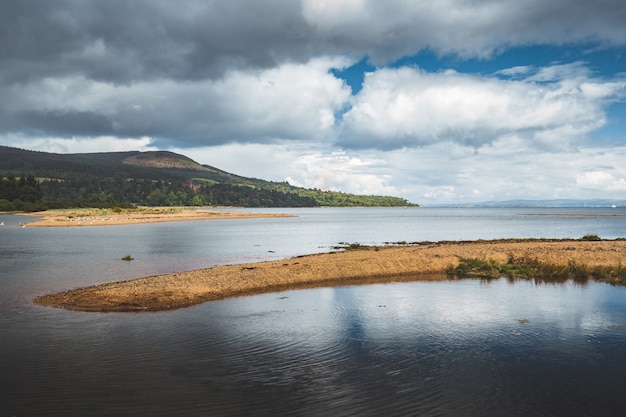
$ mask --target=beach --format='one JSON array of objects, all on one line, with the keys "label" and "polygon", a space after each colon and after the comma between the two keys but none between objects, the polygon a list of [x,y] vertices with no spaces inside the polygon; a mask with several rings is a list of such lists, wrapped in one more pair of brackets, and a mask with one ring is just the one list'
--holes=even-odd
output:
[{"label": "beach", "polygon": [[180,221],[201,220],[258,218],[269,217],[292,217],[292,215],[245,212],[200,208],[178,207],[140,207],[132,209],[81,209],[51,210],[40,212],[26,213],[22,215],[39,217],[34,221],[23,224],[29,227],[65,227],[88,226],[105,226]]},{"label": "beach", "polygon": [[566,265],[573,261],[588,268],[603,267],[619,267],[626,264],[626,240],[585,241],[581,240],[545,240],[527,239],[523,240],[452,242],[426,242],[418,244],[349,248],[335,252],[307,255],[283,260],[231,265],[147,277],[70,290],[60,293],[41,296],[34,300],[36,304],[72,310],[100,312],[158,311],[179,309],[214,300],[284,290],[316,287],[391,282],[403,280],[442,280],[449,279],[445,272],[450,268],[457,266],[461,258],[490,259],[503,263],[512,258],[536,259],[549,265]]}]

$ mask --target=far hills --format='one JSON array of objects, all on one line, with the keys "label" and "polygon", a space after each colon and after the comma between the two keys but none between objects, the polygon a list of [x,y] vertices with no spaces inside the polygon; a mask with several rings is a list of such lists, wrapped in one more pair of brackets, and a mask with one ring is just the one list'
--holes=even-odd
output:
[{"label": "far hills", "polygon": [[519,199],[515,200],[505,200],[489,201],[469,203],[447,204],[439,204],[429,205],[429,207],[439,207],[470,208],[474,207],[479,208],[619,208],[626,207],[626,200],[614,199],[546,199],[538,200]]},{"label": "far hills", "polygon": [[309,207],[316,206],[353,207],[357,206],[372,207],[417,206],[402,198],[389,196],[361,195],[296,187],[284,182],[276,182],[239,176],[208,165],[202,165],[186,156],[166,151],[139,151],[71,154],[60,154],[31,151],[16,148],[0,146],[0,210],[42,209],[60,207],[81,206],[176,205],[196,205],[262,207]]}]

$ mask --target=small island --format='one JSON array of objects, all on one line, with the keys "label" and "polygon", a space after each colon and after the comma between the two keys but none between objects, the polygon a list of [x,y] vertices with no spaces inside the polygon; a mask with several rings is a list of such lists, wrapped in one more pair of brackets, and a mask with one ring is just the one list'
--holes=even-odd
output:
[{"label": "small island", "polygon": [[257,218],[272,217],[293,217],[293,215],[283,214],[246,212],[186,207],[138,207],[131,209],[99,209],[95,208],[83,209],[51,210],[40,212],[26,213],[22,215],[39,217],[38,219],[24,224],[25,226],[44,227],[105,226],[179,221],[200,220]]},{"label": "small island", "polygon": [[284,260],[225,266],[148,277],[76,289],[39,297],[34,300],[36,304],[79,311],[104,312],[159,311],[178,309],[225,298],[285,290],[316,287],[404,281],[460,279],[464,276],[492,277],[507,276],[533,279],[537,282],[561,282],[570,278],[584,283],[589,278],[614,284],[626,285],[626,240],[583,239],[574,240],[516,239],[484,241],[402,243],[371,247],[356,244],[346,245],[335,252],[301,256]]}]

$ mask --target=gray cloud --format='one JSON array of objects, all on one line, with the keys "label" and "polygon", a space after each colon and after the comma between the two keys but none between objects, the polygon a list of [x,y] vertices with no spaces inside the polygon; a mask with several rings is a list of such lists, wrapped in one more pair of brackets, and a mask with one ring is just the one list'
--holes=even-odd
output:
[{"label": "gray cloud", "polygon": [[[512,45],[588,42],[611,45],[626,45],[626,11],[621,0],[584,1],[580,0],[527,1],[457,0],[438,1],[390,0],[300,0],[210,1],[128,0],[4,0],[0,4],[0,72],[0,133],[66,137],[83,136],[150,137],[182,146],[213,145],[231,141],[263,143],[274,140],[333,140],[334,116],[348,103],[347,90],[327,71],[366,56],[380,65],[426,48],[442,54],[455,54],[461,57],[486,57]],[[361,132],[353,125],[348,129],[368,141],[365,147],[390,147],[378,142],[389,133]],[[415,144],[411,129],[400,130],[390,148]],[[322,65],[310,64],[341,55],[347,59]],[[457,126],[452,125],[444,138],[455,136]],[[345,146],[357,146],[350,136],[342,141]],[[358,113],[356,108],[346,119],[350,123]],[[480,138],[467,137],[468,141],[480,142]],[[468,132],[483,135],[480,128]]]},{"label": "gray cloud", "polygon": [[335,114],[349,98],[350,90],[343,82],[328,72],[329,68],[343,64],[341,59],[319,59],[301,65],[285,64],[278,68],[256,72],[234,71],[220,80],[212,80],[180,82],[173,80],[158,80],[121,85],[94,82],[81,78],[70,78],[47,80],[25,86],[15,86],[7,91],[7,100],[0,102],[0,115],[5,115],[0,120],[0,134],[23,132],[31,135],[68,137],[81,136],[153,137],[157,142],[173,144],[178,141],[181,146],[215,145],[232,141],[241,142],[272,142],[276,140],[323,140],[331,136],[335,123]]},{"label": "gray cloud", "polygon": [[3,63],[1,75],[5,81],[19,82],[47,76],[81,75],[92,79],[121,83],[157,78],[188,79],[203,79],[217,77],[232,68],[269,68],[286,59],[305,60],[315,46],[306,46],[312,39],[311,30],[300,15],[300,8],[298,2],[279,0],[267,0],[251,2],[194,0],[181,2],[142,0],[125,1],[121,0],[98,1],[62,0],[51,2],[47,0],[11,0],[0,3],[0,59]]},{"label": "gray cloud", "polygon": [[103,115],[91,112],[79,111],[69,111],[56,110],[48,112],[24,111],[14,116],[14,123],[20,125],[25,132],[35,136],[39,136],[43,133],[50,135],[54,135],[65,136],[69,130],[79,136],[88,136],[105,135],[114,130],[114,126],[111,120]]},{"label": "gray cloud", "polygon": [[626,11],[621,0],[584,1],[580,0],[526,1],[493,1],[489,0],[430,2],[400,0],[383,2],[370,0],[344,2],[325,0],[267,0],[245,1],[221,0],[212,1],[122,0],[95,1],[73,0],[6,0],[0,3],[0,76],[3,82],[22,82],[43,77],[80,75],[91,79],[121,83],[160,78],[196,80],[219,77],[232,68],[271,68],[285,62],[304,62],[321,55],[347,54],[357,57],[367,54],[380,64],[428,47],[442,53],[452,53],[464,56],[485,56],[505,46],[535,43],[554,44],[583,41],[593,41],[624,45],[626,41]]}]

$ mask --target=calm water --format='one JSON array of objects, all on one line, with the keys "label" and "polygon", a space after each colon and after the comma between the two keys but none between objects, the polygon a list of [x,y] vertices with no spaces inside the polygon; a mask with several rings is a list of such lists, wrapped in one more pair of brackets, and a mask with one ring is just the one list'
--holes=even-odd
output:
[{"label": "calm water", "polygon": [[[0,215],[0,337],[0,416],[83,415],[436,415],[447,416],[536,415],[599,416],[624,415],[623,379],[626,374],[626,288],[598,284],[537,286],[526,282],[491,281],[415,282],[293,291],[214,302],[172,312],[141,314],[78,313],[36,306],[30,301],[37,295],[95,283],[215,265],[282,258],[300,254],[327,251],[340,242],[375,244],[400,241],[486,239],[510,237],[579,237],[592,232],[606,238],[626,237],[626,216],[559,216],[555,214],[625,214],[624,209],[423,209],[325,209],[273,210],[298,214],[297,218],[209,221],[129,226],[57,229],[19,228],[22,217]],[[132,263],[119,260],[128,253],[136,259]]]}]

